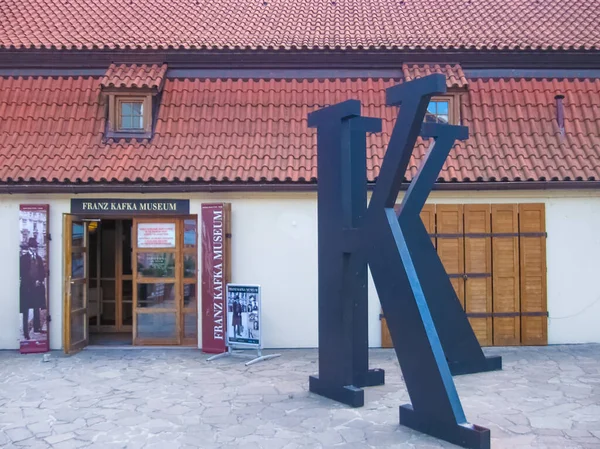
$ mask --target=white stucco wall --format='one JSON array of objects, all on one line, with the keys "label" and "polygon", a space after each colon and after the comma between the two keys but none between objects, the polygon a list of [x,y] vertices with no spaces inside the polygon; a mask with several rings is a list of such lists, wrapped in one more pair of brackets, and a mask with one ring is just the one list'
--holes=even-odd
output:
[{"label": "white stucco wall", "polygon": [[[263,289],[263,335],[265,348],[315,347],[317,343],[317,242],[316,194],[291,194],[216,194],[150,195],[154,198],[190,198],[190,214],[200,214],[202,202],[232,202],[232,281],[238,283],[259,283]],[[549,344],[600,342],[600,285],[597,281],[600,250],[600,195],[594,192],[578,191],[546,191],[542,192],[433,192],[429,202],[450,204],[542,202],[546,204],[549,329]],[[18,267],[19,203],[50,203],[50,310],[52,316],[50,342],[53,349],[62,348],[63,255],[62,250],[62,215],[70,210],[70,196],[53,195],[17,196],[0,196],[0,253],[5,257],[0,275],[0,349],[17,349],[19,334]],[[370,279],[369,326],[370,346],[377,347],[381,344],[379,315],[380,308],[373,284]],[[87,197],[107,197],[111,195],[83,195]],[[149,195],[128,195],[148,199]]]}]

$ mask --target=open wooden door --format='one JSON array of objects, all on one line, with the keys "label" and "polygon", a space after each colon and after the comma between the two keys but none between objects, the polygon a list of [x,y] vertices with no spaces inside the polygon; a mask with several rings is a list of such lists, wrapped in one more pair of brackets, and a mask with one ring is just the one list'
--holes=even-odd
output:
[{"label": "open wooden door", "polygon": [[88,270],[87,261],[88,231],[87,222],[80,220],[73,216],[66,214],[63,221],[64,243],[64,280],[65,284],[64,291],[64,304],[63,345],[65,353],[72,354],[87,346],[89,339],[87,304],[88,298]]}]

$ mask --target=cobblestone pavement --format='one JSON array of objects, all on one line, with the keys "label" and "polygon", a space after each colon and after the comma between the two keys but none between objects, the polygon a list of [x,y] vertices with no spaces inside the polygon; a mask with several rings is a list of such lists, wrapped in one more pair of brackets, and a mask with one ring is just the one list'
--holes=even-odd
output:
[{"label": "cobblestone pavement", "polygon": [[[40,355],[23,356],[11,351],[0,352],[0,448],[160,448],[315,448],[339,446],[350,448],[411,448],[456,447],[398,426],[398,405],[408,402],[408,398],[394,353],[390,350],[371,350],[371,366],[386,369],[386,386],[366,389],[364,408],[353,409],[307,392],[308,376],[317,372],[317,350],[282,350],[282,357],[246,367],[243,358],[228,358],[207,362],[207,356],[194,350],[146,349],[93,349],[68,357],[53,352],[50,362],[43,363]],[[583,345],[534,348],[493,348],[485,352],[504,356],[504,371],[456,377],[455,380],[468,420],[492,429],[492,448],[600,448],[600,345]]]}]

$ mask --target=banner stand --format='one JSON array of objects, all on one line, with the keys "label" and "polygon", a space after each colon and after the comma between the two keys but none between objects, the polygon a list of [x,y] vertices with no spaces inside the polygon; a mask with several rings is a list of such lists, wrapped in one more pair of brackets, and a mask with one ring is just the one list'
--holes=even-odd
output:
[{"label": "banner stand", "polygon": [[[226,287],[226,341],[227,351],[210,357],[206,361],[210,361],[227,356],[240,355],[244,357],[255,357],[244,365],[246,366],[281,356],[281,354],[274,354],[262,355],[261,289],[260,285],[245,285],[228,283]],[[257,349],[257,358],[242,349]]]},{"label": "banner stand", "polygon": [[[207,361],[210,361],[225,357],[226,356],[231,356],[238,355],[244,357],[254,357],[254,355],[246,353],[249,350],[236,350],[229,346],[227,352],[217,354],[208,358]],[[282,356],[279,354],[272,354],[262,355],[262,351],[261,348],[257,348],[257,354],[258,356],[249,361],[244,364],[247,366],[263,361],[264,361]]]}]

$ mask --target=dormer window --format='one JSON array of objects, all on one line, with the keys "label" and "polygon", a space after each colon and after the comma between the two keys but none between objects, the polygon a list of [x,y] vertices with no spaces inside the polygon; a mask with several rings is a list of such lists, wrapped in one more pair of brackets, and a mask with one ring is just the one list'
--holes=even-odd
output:
[{"label": "dormer window", "polygon": [[468,81],[460,65],[458,64],[447,64],[443,65],[437,64],[403,64],[402,70],[405,81],[409,81],[429,75],[434,74],[443,74],[446,78],[446,86],[447,90],[445,94],[433,97],[430,101],[423,122],[457,125],[461,123],[460,113],[462,96],[468,91]]},{"label": "dormer window", "polygon": [[456,124],[452,117],[453,107],[453,98],[448,97],[440,98],[433,97],[429,103],[424,120],[427,123]]},{"label": "dormer window", "polygon": [[101,85],[102,92],[107,96],[107,123],[105,134],[106,138],[122,138],[151,139],[158,109],[160,96],[164,82],[167,65],[116,65],[112,64],[102,80]]},{"label": "dormer window", "polygon": [[121,98],[117,97],[117,99],[119,115],[117,121],[117,126],[120,132],[139,132],[144,130],[148,120],[145,120],[144,99],[127,97],[128,98]]}]

